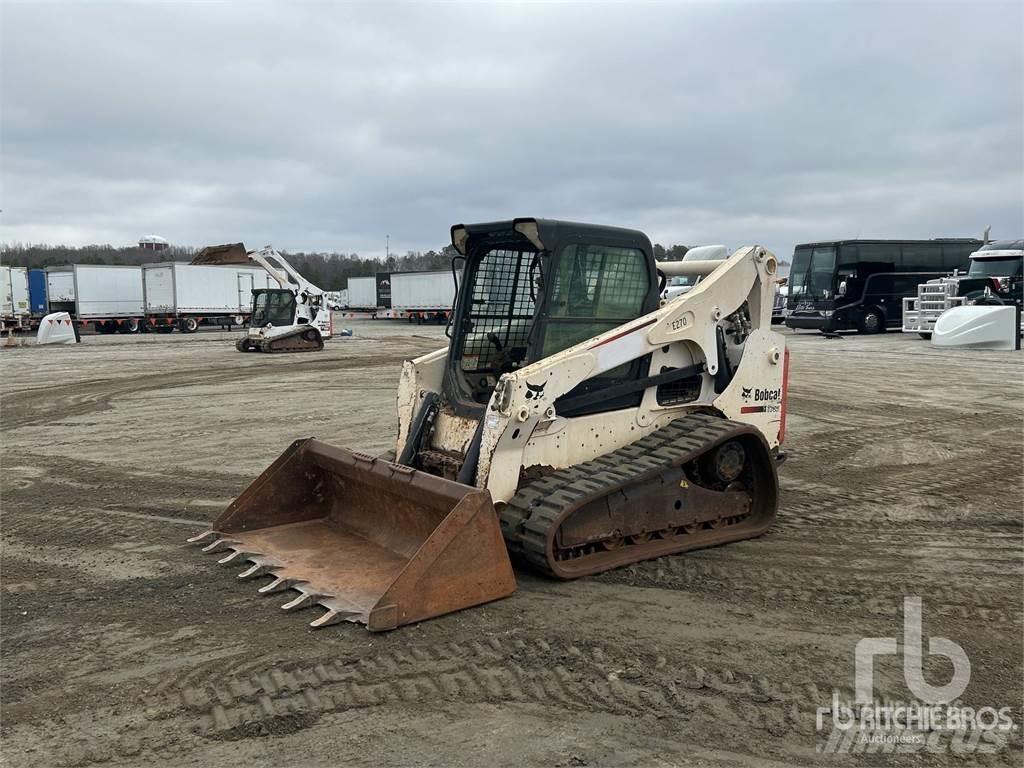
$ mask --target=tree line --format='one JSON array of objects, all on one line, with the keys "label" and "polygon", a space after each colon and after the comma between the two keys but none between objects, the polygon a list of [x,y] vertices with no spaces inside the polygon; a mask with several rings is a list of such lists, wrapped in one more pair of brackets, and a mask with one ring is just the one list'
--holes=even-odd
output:
[{"label": "tree line", "polygon": [[[294,268],[314,284],[325,290],[331,291],[344,289],[350,277],[372,276],[377,272],[427,271],[449,269],[455,250],[450,244],[438,250],[408,251],[403,255],[391,255],[384,259],[361,256],[357,253],[288,251],[280,251]],[[137,265],[166,261],[190,261],[200,249],[173,245],[163,250],[155,251],[136,247],[117,247],[110,245],[73,246],[13,243],[0,246],[0,262],[8,266],[22,266],[30,268],[75,264]],[[654,243],[654,255],[657,260],[680,260],[688,248],[682,245],[673,245],[668,248]]]}]

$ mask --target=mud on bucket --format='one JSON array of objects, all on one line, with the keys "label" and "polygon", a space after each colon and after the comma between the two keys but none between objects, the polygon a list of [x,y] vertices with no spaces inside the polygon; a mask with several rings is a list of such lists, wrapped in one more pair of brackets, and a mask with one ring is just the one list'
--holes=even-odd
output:
[{"label": "mud on bucket", "polygon": [[514,577],[489,492],[310,439],[295,442],[236,499],[215,522],[212,529],[188,541],[205,545],[204,551],[228,553],[218,562],[248,566],[238,578],[273,577],[258,590],[265,594],[292,590],[299,593],[282,606],[287,611],[320,604],[327,611],[310,625],[320,627],[346,620],[366,624],[370,630],[386,630],[508,596],[516,589]]}]

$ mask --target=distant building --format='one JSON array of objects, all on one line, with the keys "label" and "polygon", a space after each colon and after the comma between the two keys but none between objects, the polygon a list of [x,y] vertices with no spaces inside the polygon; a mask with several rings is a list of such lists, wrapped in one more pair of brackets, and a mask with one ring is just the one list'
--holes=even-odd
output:
[{"label": "distant building", "polygon": [[138,243],[138,247],[143,250],[162,251],[169,248],[169,242],[163,237],[156,235],[147,235],[140,238]]}]

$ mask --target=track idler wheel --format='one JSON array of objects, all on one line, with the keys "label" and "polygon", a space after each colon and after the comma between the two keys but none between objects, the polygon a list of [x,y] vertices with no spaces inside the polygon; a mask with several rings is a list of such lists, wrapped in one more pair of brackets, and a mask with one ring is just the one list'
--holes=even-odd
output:
[{"label": "track idler wheel", "polygon": [[736,481],[742,473],[746,462],[746,451],[739,441],[731,440],[716,447],[700,458],[699,463],[702,477],[715,482],[724,486]]}]

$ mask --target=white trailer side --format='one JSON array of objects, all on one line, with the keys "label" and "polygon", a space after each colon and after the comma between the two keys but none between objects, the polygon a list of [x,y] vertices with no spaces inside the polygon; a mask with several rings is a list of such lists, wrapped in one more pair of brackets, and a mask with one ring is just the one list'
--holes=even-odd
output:
[{"label": "white trailer side", "polygon": [[48,312],[61,311],[74,312],[75,293],[74,282],[74,275],[71,267],[46,268]]},{"label": "white trailer side", "polygon": [[167,313],[174,313],[176,305],[173,263],[143,265],[143,274],[146,311],[147,314],[156,312]]},{"label": "white trailer side", "polygon": [[263,269],[232,266],[195,265],[172,262],[143,265],[147,313],[159,313],[179,315],[231,316],[248,314],[251,308],[251,293],[254,288],[266,288],[271,278]]},{"label": "white trailer side", "polygon": [[456,289],[451,270],[440,271],[399,273],[393,273],[391,277],[391,301],[392,309],[407,311],[446,311],[451,309],[454,302]]},{"label": "white trailer side", "polygon": [[348,306],[353,309],[377,309],[377,289],[375,276],[368,277],[352,277],[348,279]]},{"label": "white trailer side", "polygon": [[75,314],[78,319],[119,318],[141,318],[144,314],[144,291],[141,266],[89,265],[72,265],[76,310]]},{"label": "white trailer side", "polygon": [[30,312],[28,280],[28,270],[24,267],[5,267],[0,267],[0,318],[6,321],[16,321],[20,318],[29,316]]}]

